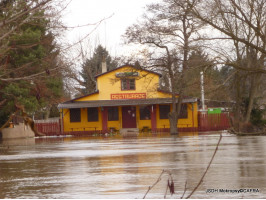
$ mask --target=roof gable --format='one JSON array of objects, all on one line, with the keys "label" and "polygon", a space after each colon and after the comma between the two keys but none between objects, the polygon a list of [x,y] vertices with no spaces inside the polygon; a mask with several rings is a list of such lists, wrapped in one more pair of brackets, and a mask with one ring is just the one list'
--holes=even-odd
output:
[{"label": "roof gable", "polygon": [[91,96],[97,94],[99,94],[99,91],[98,90],[92,93],[87,94],[83,96],[78,97],[67,101],[63,103],[69,102],[72,102],[77,101],[83,98]]},{"label": "roof gable", "polygon": [[161,77],[162,75],[159,73],[152,71],[136,67],[137,66],[126,64],[128,65],[123,65],[119,67],[114,69],[101,74],[95,76],[95,78],[97,78],[103,75],[113,72],[117,70],[119,70],[123,68],[127,68],[129,67],[137,71],[142,71],[150,73],[157,75]]}]

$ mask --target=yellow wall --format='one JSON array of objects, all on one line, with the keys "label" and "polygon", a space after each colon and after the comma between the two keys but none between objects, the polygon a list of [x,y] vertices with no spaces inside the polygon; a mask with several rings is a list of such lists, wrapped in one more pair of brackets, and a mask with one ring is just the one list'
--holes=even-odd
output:
[{"label": "yellow wall", "polygon": [[98,115],[99,119],[98,122],[88,122],[87,115],[87,108],[81,108],[81,122],[70,122],[70,114],[69,109],[63,109],[63,112],[60,114],[63,114],[63,117],[64,131],[68,132],[69,131],[94,131],[96,126],[96,130],[98,130],[98,131],[102,129],[102,121],[101,119],[102,117],[100,108],[98,108]]},{"label": "yellow wall", "polygon": [[[145,71],[139,71],[139,77],[135,77],[136,81],[136,90],[121,91],[121,78],[116,78],[115,74],[118,72],[133,72],[137,71],[132,67],[126,66],[102,75],[97,78],[97,86],[99,92],[91,95],[85,96],[75,100],[76,101],[82,101],[105,100],[111,100],[111,94],[134,93],[146,93],[146,98],[170,98],[171,94],[160,92],[158,91],[159,75]],[[70,116],[68,108],[63,110],[64,116],[64,131],[94,131],[96,126],[96,130],[102,130],[102,115],[101,108],[98,108],[99,116],[99,122],[87,122],[87,109],[82,107],[81,112],[81,122],[70,123]],[[192,105],[190,102],[188,105],[188,119],[180,119],[178,122],[178,127],[198,127],[197,116],[197,103],[193,103],[194,107],[193,113],[192,110]],[[151,127],[151,120],[140,120],[139,106],[136,106],[137,127],[141,130],[144,126]],[[119,121],[108,121],[108,128],[113,127],[118,130],[122,128],[122,109],[123,108],[119,107]],[[158,104],[156,109],[157,113],[157,128],[169,128],[169,119],[159,119],[159,106]],[[191,117],[194,113],[194,118]]]},{"label": "yellow wall", "polygon": [[110,128],[111,127],[112,127],[116,129],[117,130],[121,129],[122,127],[122,113],[121,115],[122,111],[121,107],[118,107],[119,115],[118,121],[107,121],[108,131]]},{"label": "yellow wall", "polygon": [[[188,105],[188,118],[186,119],[179,119],[178,122],[178,126],[179,128],[194,127],[198,127],[197,116],[197,103],[190,103],[186,104]],[[193,107],[193,112],[192,109],[192,105]],[[194,115],[194,119],[193,117]]]},{"label": "yellow wall", "polygon": [[143,128],[143,127],[147,127],[151,128],[151,120],[140,120],[140,110],[139,108],[141,107],[137,106],[136,114],[137,126],[141,131]]},{"label": "yellow wall", "polygon": [[[196,102],[194,103],[188,103],[187,105],[188,113],[188,117],[183,119],[179,119],[178,122],[178,126],[179,128],[194,127],[198,127],[197,113],[198,113],[197,107],[197,103]],[[170,124],[168,119],[160,119],[159,110],[159,106],[158,104],[156,108],[157,112],[156,114],[157,118],[157,128],[170,128]],[[172,105],[170,105],[170,110],[172,110]],[[193,112],[192,109],[192,104],[193,106]],[[193,117],[194,115],[194,119]]]},{"label": "yellow wall", "polygon": [[[68,109],[64,109],[63,111],[64,115],[64,131],[68,132],[69,131],[87,131],[102,130],[102,119],[101,108],[98,108],[99,120],[98,122],[88,122],[87,119],[87,109],[82,107],[81,112],[81,122],[74,122],[70,123],[70,117],[69,113],[70,113]],[[197,103],[193,103],[194,110],[192,112],[192,103],[188,103],[188,118],[186,119],[179,119],[178,122],[178,127],[180,128],[193,127],[198,127],[197,114],[198,113],[197,108]],[[143,127],[147,127],[151,128],[151,120],[140,120],[140,117],[139,106],[136,106],[136,112],[137,128],[141,129],[142,131]],[[160,119],[159,114],[159,105],[156,105],[156,112],[157,128],[168,128],[170,127],[168,119]],[[117,130],[118,130],[122,128],[122,107],[119,107],[119,117],[118,121],[109,121],[107,122],[108,130],[111,126]]]},{"label": "yellow wall", "polygon": [[102,75],[97,78],[97,85],[99,92],[99,94],[95,94],[83,97],[76,100],[77,101],[99,100],[110,100],[111,98],[111,94],[134,93],[146,93],[146,97],[149,98],[164,98],[171,97],[169,96],[171,95],[160,92],[157,91],[158,87],[159,79],[159,75],[151,73],[149,73],[146,71],[139,71],[139,77],[135,77],[136,81],[136,89],[134,90],[121,91],[121,80],[120,78],[116,78],[115,74],[118,72],[124,72],[137,71],[131,67],[124,67]]}]

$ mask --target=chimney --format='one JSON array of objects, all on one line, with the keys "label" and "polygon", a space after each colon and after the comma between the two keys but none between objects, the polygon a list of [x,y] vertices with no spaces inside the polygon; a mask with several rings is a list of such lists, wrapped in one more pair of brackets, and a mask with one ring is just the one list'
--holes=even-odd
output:
[{"label": "chimney", "polygon": [[103,56],[102,61],[102,73],[108,72],[107,71],[107,66],[105,56]]}]

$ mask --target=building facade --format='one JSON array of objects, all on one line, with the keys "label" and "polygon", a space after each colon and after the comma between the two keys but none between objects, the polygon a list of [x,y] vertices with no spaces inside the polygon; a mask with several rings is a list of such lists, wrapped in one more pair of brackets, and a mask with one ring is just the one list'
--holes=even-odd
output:
[{"label": "building facade", "polygon": [[[96,76],[97,86],[97,92],[62,103],[58,105],[61,113],[61,117],[64,133],[73,132],[100,132],[104,133],[126,129],[139,129],[139,131],[167,131],[169,124],[168,113],[172,110],[171,101],[171,94],[163,91],[159,89],[159,84],[160,74],[146,70],[137,70],[134,66],[124,65],[113,70]],[[198,127],[198,121],[197,117],[198,111],[197,98],[184,98],[181,112],[177,127],[188,131]]]}]

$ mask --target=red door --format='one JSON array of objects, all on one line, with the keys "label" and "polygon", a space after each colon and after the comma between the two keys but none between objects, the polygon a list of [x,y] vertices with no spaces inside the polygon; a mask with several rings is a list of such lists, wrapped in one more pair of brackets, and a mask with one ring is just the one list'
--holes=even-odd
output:
[{"label": "red door", "polygon": [[134,106],[125,106],[127,107],[122,107],[122,127],[125,128],[134,128],[138,127],[136,125],[136,107]]}]

